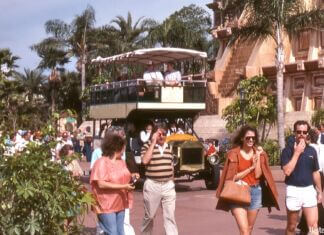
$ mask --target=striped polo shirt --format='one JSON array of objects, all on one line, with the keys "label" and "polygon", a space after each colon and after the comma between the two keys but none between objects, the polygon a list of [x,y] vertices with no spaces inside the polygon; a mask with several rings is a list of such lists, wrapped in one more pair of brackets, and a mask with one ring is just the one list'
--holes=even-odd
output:
[{"label": "striped polo shirt", "polygon": [[[157,181],[164,181],[173,180],[174,173],[173,162],[173,156],[171,150],[171,149],[166,143],[164,147],[163,147],[156,145],[155,144],[152,156],[152,157],[150,161],[146,166],[146,171],[145,173],[146,177]],[[151,143],[147,143],[142,147],[141,156],[143,157],[145,153],[148,149]],[[161,147],[163,150],[163,154],[161,154]]]}]

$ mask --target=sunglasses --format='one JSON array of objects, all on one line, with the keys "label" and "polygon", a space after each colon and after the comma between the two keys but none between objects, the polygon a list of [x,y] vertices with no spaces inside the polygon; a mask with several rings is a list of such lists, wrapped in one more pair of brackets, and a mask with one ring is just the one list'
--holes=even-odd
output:
[{"label": "sunglasses", "polygon": [[307,135],[308,133],[308,131],[305,131],[297,130],[296,133],[299,134]]},{"label": "sunglasses", "polygon": [[166,134],[167,133],[164,132],[160,133],[160,136],[166,136]]},{"label": "sunglasses", "polygon": [[255,141],[256,137],[254,136],[246,136],[245,139],[247,141],[251,140],[254,141]]}]

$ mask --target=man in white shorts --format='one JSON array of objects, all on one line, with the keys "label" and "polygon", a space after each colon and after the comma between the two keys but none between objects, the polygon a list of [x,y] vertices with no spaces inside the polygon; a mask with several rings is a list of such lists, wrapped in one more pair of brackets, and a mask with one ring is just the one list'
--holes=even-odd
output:
[{"label": "man in white shorts", "polygon": [[299,213],[301,209],[305,215],[310,234],[318,234],[318,216],[317,203],[321,203],[322,195],[320,176],[316,150],[306,143],[307,136],[311,126],[305,121],[302,120],[295,122],[294,127],[295,137],[289,139],[287,146],[283,150],[281,156],[281,165],[285,175],[286,193],[287,220],[286,235],[295,234],[296,225],[299,217]]}]

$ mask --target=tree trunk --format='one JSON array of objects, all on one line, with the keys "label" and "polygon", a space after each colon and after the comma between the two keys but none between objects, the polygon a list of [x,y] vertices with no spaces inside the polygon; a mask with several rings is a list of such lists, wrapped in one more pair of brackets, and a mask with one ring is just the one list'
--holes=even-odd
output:
[{"label": "tree trunk", "polygon": [[265,137],[266,127],[266,119],[264,119],[263,122],[262,129],[262,133],[261,142],[265,141]]},{"label": "tree trunk", "polygon": [[[86,52],[84,52],[82,56],[81,65],[81,92],[83,96],[84,90],[85,92],[86,75],[86,60],[87,60],[86,56]],[[84,119],[84,115],[86,107],[86,105],[83,99],[82,100],[82,121],[86,121]]]},{"label": "tree trunk", "polygon": [[277,118],[278,136],[278,140],[281,151],[285,146],[284,125],[285,122],[284,118],[284,114],[283,89],[283,81],[284,59],[284,49],[282,40],[282,36],[281,27],[279,26],[278,25],[276,31],[277,37],[276,62],[277,72],[276,76],[277,84]]},{"label": "tree trunk", "polygon": [[51,92],[51,110],[52,116],[54,114],[55,110],[55,89],[56,88],[52,87]]}]

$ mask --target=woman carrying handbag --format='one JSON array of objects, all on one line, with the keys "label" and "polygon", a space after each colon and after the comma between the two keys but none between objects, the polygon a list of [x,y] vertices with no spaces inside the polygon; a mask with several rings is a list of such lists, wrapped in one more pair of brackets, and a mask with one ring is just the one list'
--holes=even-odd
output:
[{"label": "woman carrying handbag", "polygon": [[[219,199],[217,203],[216,209],[231,211],[237,223],[241,235],[250,235],[252,231],[258,212],[261,207],[268,207],[270,212],[271,207],[276,207],[279,211],[278,195],[271,171],[268,164],[268,159],[267,155],[262,148],[257,146],[258,142],[258,134],[255,128],[248,126],[243,126],[233,141],[235,147],[228,152],[219,185],[216,191],[216,195]],[[232,189],[238,191],[240,187],[233,187],[233,182],[239,183],[249,190],[247,196],[243,198],[241,197],[233,198],[229,199],[227,192],[231,191],[231,185]]]}]

